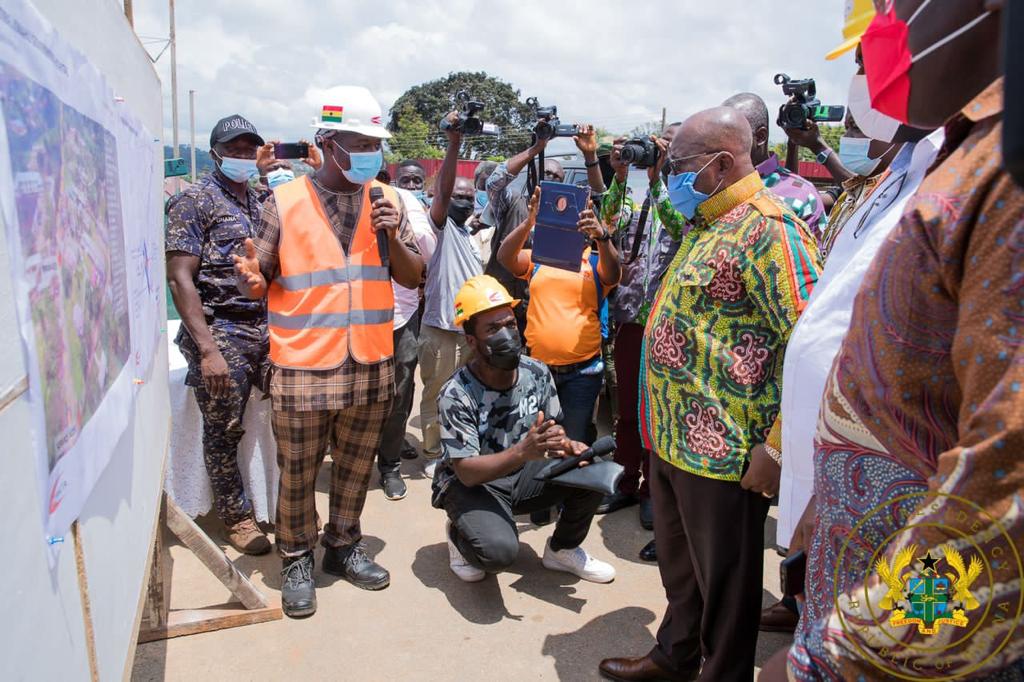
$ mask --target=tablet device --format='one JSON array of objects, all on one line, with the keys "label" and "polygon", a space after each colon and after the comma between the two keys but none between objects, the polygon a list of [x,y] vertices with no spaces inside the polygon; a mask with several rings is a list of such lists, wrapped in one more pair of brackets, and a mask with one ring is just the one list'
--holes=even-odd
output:
[{"label": "tablet device", "polygon": [[533,239],[532,259],[534,263],[554,267],[573,272],[580,272],[582,255],[587,243],[587,237],[578,231],[577,225],[580,212],[585,209],[590,192],[589,188],[562,183],[541,181],[541,197]]}]

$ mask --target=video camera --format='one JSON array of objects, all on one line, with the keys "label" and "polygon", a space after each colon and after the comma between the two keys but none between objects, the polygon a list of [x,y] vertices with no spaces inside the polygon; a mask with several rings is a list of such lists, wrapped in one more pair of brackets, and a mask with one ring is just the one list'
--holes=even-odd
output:
[{"label": "video camera", "polygon": [[526,104],[534,110],[537,121],[534,132],[538,140],[547,140],[557,137],[572,137],[580,133],[579,125],[569,124],[561,124],[557,114],[557,106],[553,105],[542,108],[535,97],[526,99]]},{"label": "video camera", "polygon": [[807,129],[807,120],[813,120],[817,122],[843,122],[845,115],[845,107],[840,105],[823,105],[816,97],[816,87],[814,79],[793,80],[788,75],[780,73],[774,76],[774,83],[782,86],[784,94],[792,99],[780,107],[777,124],[784,129]]},{"label": "video camera", "polygon": [[455,124],[450,124],[446,116],[442,119],[439,126],[442,131],[453,129],[465,135],[476,135],[497,136],[501,133],[499,128],[496,124],[482,122],[478,115],[484,108],[483,102],[473,100],[466,91],[461,91],[456,94],[456,101],[462,103],[462,109]]},{"label": "video camera", "polygon": [[659,157],[659,149],[656,143],[649,138],[637,137],[624,142],[620,151],[620,160],[624,163],[631,164],[638,168],[648,168],[656,165]]}]

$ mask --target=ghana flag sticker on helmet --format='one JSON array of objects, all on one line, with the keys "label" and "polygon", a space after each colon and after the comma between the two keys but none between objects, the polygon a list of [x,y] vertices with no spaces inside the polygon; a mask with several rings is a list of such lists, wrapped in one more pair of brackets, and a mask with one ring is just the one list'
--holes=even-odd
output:
[{"label": "ghana flag sticker on helmet", "polygon": [[343,122],[343,107],[341,106],[324,105],[322,109],[321,119],[326,122],[332,122],[339,123]]},{"label": "ghana flag sticker on helmet", "polygon": [[516,306],[521,302],[511,297],[503,286],[495,279],[488,275],[477,275],[466,281],[456,295],[454,303],[456,316],[454,321],[455,325],[462,325],[476,314],[504,306]]}]

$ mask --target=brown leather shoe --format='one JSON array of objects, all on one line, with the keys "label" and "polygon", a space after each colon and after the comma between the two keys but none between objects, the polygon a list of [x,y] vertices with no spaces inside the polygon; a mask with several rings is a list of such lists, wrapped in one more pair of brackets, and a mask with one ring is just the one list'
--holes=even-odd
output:
[{"label": "brown leather shoe", "polygon": [[241,521],[226,527],[225,538],[230,545],[243,554],[252,555],[264,555],[271,551],[271,544],[268,538],[259,528],[252,518],[246,518]]},{"label": "brown leather shoe", "polygon": [[799,618],[798,614],[793,612],[780,601],[770,606],[763,609],[761,613],[759,629],[766,632],[775,632],[792,633],[795,631]]},{"label": "brown leather shoe", "polygon": [[696,673],[684,675],[678,675],[663,669],[648,655],[641,657],[608,658],[601,661],[599,668],[601,675],[607,679],[629,682],[634,681],[655,681],[688,682],[697,678]]}]

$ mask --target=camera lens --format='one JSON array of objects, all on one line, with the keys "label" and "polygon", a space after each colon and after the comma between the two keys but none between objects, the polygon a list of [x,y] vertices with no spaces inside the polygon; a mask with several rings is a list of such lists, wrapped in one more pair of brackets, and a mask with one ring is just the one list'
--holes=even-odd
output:
[{"label": "camera lens", "polygon": [[643,157],[643,149],[641,145],[634,143],[624,144],[620,152],[620,159],[625,163],[631,164]]},{"label": "camera lens", "polygon": [[481,133],[482,129],[482,123],[480,119],[473,117],[463,119],[462,126],[464,134],[469,135],[477,135]]}]

